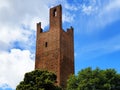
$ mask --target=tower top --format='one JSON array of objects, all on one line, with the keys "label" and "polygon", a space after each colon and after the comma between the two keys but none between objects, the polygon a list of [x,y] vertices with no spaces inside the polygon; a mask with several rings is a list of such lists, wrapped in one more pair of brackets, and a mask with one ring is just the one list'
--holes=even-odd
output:
[{"label": "tower top", "polygon": [[56,29],[54,28],[58,29],[62,29],[62,7],[63,6],[59,5],[57,6],[56,6],[52,8],[50,8],[50,15],[49,13],[50,17],[49,15],[50,19],[50,21],[49,19],[50,23],[50,29]]}]

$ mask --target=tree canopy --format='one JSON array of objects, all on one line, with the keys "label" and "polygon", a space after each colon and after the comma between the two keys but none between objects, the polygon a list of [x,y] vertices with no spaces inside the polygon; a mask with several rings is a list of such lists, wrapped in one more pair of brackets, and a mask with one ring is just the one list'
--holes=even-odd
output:
[{"label": "tree canopy", "polygon": [[67,90],[120,90],[120,74],[119,74],[113,69],[99,70],[101,69],[97,68],[93,70],[91,70],[93,69],[89,67],[85,69],[83,69],[77,74],[79,75],[74,75],[70,76],[70,80],[69,78],[67,85]]},{"label": "tree canopy", "polygon": [[56,75],[53,73],[46,71],[38,70],[34,70],[34,71],[26,73],[24,77],[24,80],[20,82],[20,83],[16,88],[16,90],[61,90],[61,88],[57,86],[55,86],[56,79]]}]

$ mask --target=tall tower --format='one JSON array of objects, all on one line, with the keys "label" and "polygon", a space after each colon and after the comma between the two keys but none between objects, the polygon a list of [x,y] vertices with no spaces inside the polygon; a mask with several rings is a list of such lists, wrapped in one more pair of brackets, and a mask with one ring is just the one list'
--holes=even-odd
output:
[{"label": "tall tower", "polygon": [[65,31],[62,28],[62,9],[61,5],[59,5],[50,9],[50,28],[47,32],[43,32],[42,28],[41,27],[41,23],[37,23],[37,31],[36,48],[36,56],[35,65],[35,69],[39,69],[46,70],[54,72],[57,76],[57,84],[62,87],[66,87],[66,82],[70,74],[74,74],[74,39],[73,28],[71,27]]}]

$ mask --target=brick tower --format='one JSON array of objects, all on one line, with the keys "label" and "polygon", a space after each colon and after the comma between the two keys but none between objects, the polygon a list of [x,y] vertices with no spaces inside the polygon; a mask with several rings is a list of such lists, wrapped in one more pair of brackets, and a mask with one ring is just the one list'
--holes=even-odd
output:
[{"label": "brick tower", "polygon": [[61,5],[59,5],[50,9],[50,28],[47,32],[43,32],[42,28],[41,27],[41,23],[37,23],[37,31],[36,48],[36,56],[35,65],[35,69],[39,69],[46,70],[54,72],[57,76],[57,84],[62,87],[64,87],[66,86],[66,82],[70,74],[74,74],[74,41],[73,28],[71,27],[65,31],[62,28],[62,9]]}]

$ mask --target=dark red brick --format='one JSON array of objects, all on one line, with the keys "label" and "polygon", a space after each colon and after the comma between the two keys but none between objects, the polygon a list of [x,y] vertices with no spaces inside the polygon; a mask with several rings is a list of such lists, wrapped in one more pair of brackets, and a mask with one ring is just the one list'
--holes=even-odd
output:
[{"label": "dark red brick", "polygon": [[42,28],[41,27],[41,23],[37,23],[37,31],[36,48],[36,56],[35,65],[35,69],[39,69],[46,70],[54,72],[57,76],[57,85],[59,85],[64,88],[65,86],[66,88],[66,82],[70,74],[74,74],[74,39],[73,28],[71,27],[65,32],[62,28],[62,9],[61,5],[59,5],[50,9],[50,28],[47,32],[43,32]]}]

